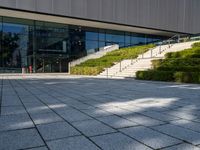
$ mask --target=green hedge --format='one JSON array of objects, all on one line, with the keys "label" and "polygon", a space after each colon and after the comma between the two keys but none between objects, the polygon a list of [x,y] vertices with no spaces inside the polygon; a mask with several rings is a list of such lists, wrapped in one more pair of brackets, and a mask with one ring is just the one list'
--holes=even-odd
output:
[{"label": "green hedge", "polygon": [[185,83],[200,83],[200,72],[181,72],[165,71],[158,71],[150,70],[148,71],[138,71],[136,74],[136,79],[143,80],[161,81],[169,81]]},{"label": "green hedge", "polygon": [[193,43],[192,48],[177,52],[168,53],[165,55],[166,59],[152,60],[153,70],[143,71],[138,71],[136,74],[136,78],[142,80],[148,80],[167,81],[181,82],[188,83],[200,83],[200,42],[198,43]]},{"label": "green hedge", "polygon": [[191,72],[200,72],[200,65],[198,66],[165,66],[167,67],[163,66],[159,67],[155,70],[162,71],[176,71]]},{"label": "green hedge", "polygon": [[82,75],[96,75],[103,71],[105,69],[103,68],[108,68],[114,65],[115,63],[120,61],[124,59],[133,59],[138,57],[138,55],[143,53],[147,51],[151,48],[155,47],[155,45],[151,44],[149,45],[142,46],[138,46],[132,47],[124,48],[107,53],[106,55],[100,58],[96,59],[91,59],[74,67],[72,67],[70,68],[70,72],[71,74]]},{"label": "green hedge", "polygon": [[192,48],[199,47],[200,47],[200,42],[197,42],[193,44],[192,47]]},{"label": "green hedge", "polygon": [[77,75],[95,75],[99,74],[102,70],[102,68],[98,67],[72,67],[70,71],[72,74]]},{"label": "green hedge", "polygon": [[147,71],[138,71],[136,74],[136,79],[143,80],[147,80],[162,81],[174,81],[174,72],[170,71],[159,71],[149,70]]},{"label": "green hedge", "polygon": [[200,72],[176,72],[175,74],[174,72],[174,77],[176,82],[191,83],[200,83]]},{"label": "green hedge", "polygon": [[175,52],[171,52],[166,54],[165,57],[168,58],[200,58],[200,47],[192,47],[194,48],[187,49],[183,51]]}]

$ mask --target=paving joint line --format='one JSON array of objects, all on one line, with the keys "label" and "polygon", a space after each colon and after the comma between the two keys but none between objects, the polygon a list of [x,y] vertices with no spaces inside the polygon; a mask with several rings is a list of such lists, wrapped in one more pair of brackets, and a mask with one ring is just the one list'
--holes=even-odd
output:
[{"label": "paving joint line", "polygon": [[[78,129],[72,124],[64,118],[61,116],[59,115],[61,114],[59,114],[47,105],[37,96],[31,92],[26,88],[23,86],[22,87],[30,93],[32,94],[40,101],[44,104],[56,114],[66,122],[74,128],[81,133],[81,135],[85,137],[86,138],[96,146],[102,150],[104,150],[94,142],[87,136],[84,134],[83,133],[83,132]],[[36,87],[34,86],[33,86],[34,88]]]},{"label": "paving joint line", "polygon": [[[50,149],[42,136],[36,126],[36,125],[33,120],[31,116],[27,110],[25,106],[17,92],[15,88],[9,78],[9,82],[13,89],[16,93],[22,104],[26,112],[34,125],[35,128],[42,140],[47,148],[50,150]],[[14,79],[14,81],[15,81],[15,80]]]},{"label": "paving joint line", "polygon": [[[191,143],[189,143],[190,142],[185,141],[176,137],[173,137],[174,136],[168,135],[169,134],[163,133],[163,132],[153,129],[151,127],[148,126],[140,125],[152,129],[152,130],[159,132],[170,137],[177,139],[184,142],[183,142],[191,144],[191,145],[196,146]],[[73,108],[85,114],[90,117],[90,118],[91,116],[88,115],[89,115],[76,108]],[[137,140],[131,137],[132,139]],[[107,124],[103,123],[108,126]],[[46,90],[45,93],[47,93]],[[122,117],[124,119],[127,119]],[[73,97],[72,99],[74,99]],[[75,100],[77,100],[76,98]],[[63,103],[63,101],[61,101]],[[95,119],[96,121],[97,119]],[[156,121],[157,119],[155,119]],[[162,123],[161,125],[163,125]],[[160,126],[160,125],[157,125]],[[126,135],[126,134],[123,134]],[[139,142],[141,143],[140,141]],[[94,119],[94,118],[92,117]],[[114,128],[116,130],[115,128]],[[52,90],[52,89],[51,89]],[[54,97],[54,96],[53,96]],[[59,100],[60,101],[60,100]],[[79,101],[79,100],[78,100]],[[116,114],[115,114],[116,115]],[[118,116],[118,115],[117,115]],[[121,116],[120,116],[121,117]],[[150,117],[151,118],[151,117]],[[153,118],[154,119],[154,118]],[[99,121],[99,120],[98,120]],[[120,132],[120,131],[119,132]],[[142,144],[143,144],[143,143]]]},{"label": "paving joint line", "polygon": [[[100,122],[105,125],[108,126],[113,129],[117,131],[119,131],[117,132],[110,132],[110,134],[114,133],[118,133],[119,132],[119,133],[123,134],[123,135],[127,136],[132,139],[142,144],[143,145],[144,145],[152,149],[153,149],[153,148],[149,146],[144,143],[142,143],[142,142],[138,140],[133,138],[133,137],[127,135],[117,129],[113,128],[112,126],[108,125],[101,121],[100,121],[93,117],[90,118],[92,118],[97,121]],[[73,109],[75,109],[80,112],[81,112],[90,117],[90,116],[87,114],[83,112],[76,108]],[[88,138],[90,139],[90,135]],[[50,95],[53,97],[55,96]],[[59,101],[60,101],[60,100],[59,99]],[[100,136],[100,135],[99,134],[99,136]],[[92,140],[91,139],[91,141],[92,141]],[[96,143],[95,144],[96,146]]]}]

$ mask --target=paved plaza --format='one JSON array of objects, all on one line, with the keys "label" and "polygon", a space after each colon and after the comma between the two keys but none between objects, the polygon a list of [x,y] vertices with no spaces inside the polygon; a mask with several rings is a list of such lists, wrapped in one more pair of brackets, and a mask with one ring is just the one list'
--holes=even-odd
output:
[{"label": "paved plaza", "polygon": [[54,76],[43,75],[39,76],[1,76],[0,83],[1,94],[0,107],[0,150],[15,150],[20,149],[43,150],[144,150],[200,150],[200,85],[182,84],[156,82],[140,81],[129,79],[124,80],[118,79],[101,79],[81,77],[65,76]]}]

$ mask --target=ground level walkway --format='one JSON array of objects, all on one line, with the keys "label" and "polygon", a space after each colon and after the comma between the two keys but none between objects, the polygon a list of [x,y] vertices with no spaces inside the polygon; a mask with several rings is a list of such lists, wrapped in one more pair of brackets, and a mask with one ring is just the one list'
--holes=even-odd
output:
[{"label": "ground level walkway", "polygon": [[149,150],[153,149],[176,150],[200,150],[200,85],[179,84],[143,81],[114,79],[102,79],[66,76],[43,76],[1,76],[0,87],[1,98],[0,103],[0,150],[30,149],[33,150],[45,150],[49,149],[54,150]]}]

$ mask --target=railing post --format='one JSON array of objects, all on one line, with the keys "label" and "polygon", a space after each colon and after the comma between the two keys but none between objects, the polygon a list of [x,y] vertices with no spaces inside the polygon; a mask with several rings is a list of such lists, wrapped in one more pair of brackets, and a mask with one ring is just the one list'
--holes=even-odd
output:
[{"label": "railing post", "polygon": [[120,61],[120,73],[122,70],[121,65],[122,61]]},{"label": "railing post", "polygon": [[71,74],[71,62],[69,62],[68,65],[68,73]]},{"label": "railing post", "polygon": [[161,44],[159,48],[159,52],[161,55]]},{"label": "railing post", "polygon": [[180,43],[180,35],[178,35],[178,40],[177,38],[178,41],[176,42]]}]

